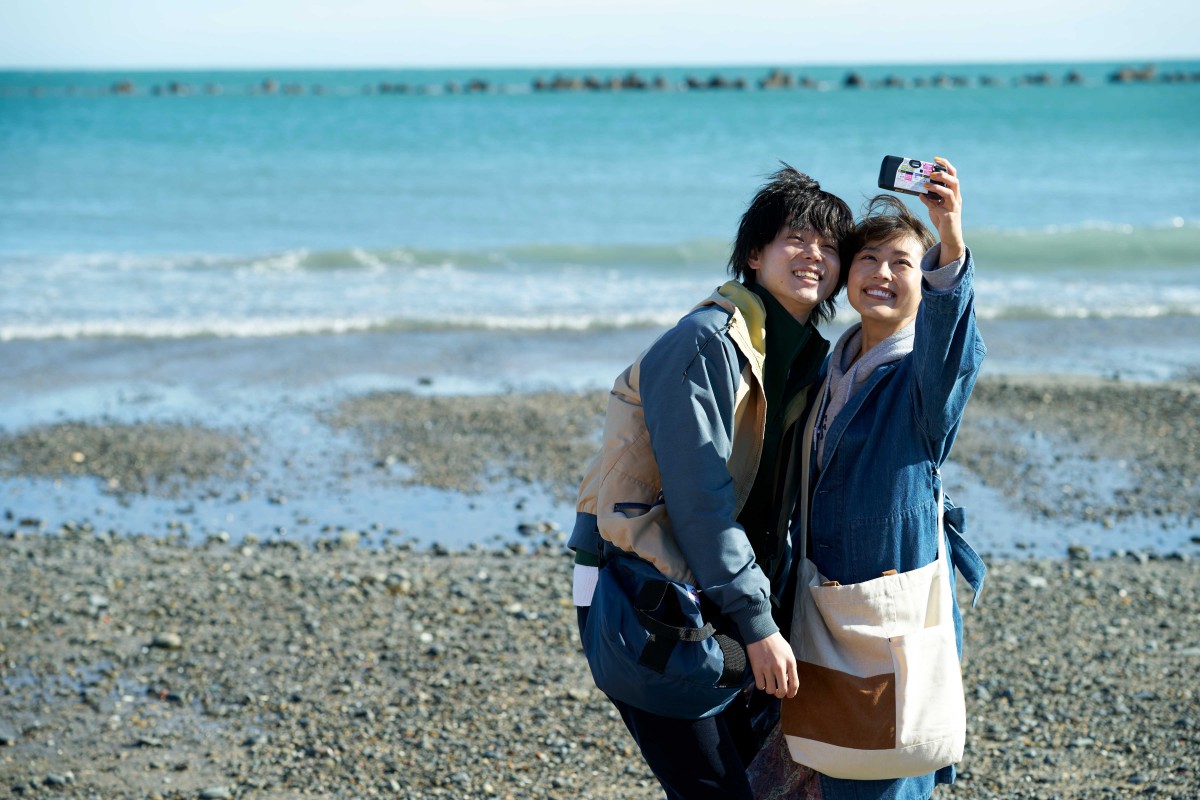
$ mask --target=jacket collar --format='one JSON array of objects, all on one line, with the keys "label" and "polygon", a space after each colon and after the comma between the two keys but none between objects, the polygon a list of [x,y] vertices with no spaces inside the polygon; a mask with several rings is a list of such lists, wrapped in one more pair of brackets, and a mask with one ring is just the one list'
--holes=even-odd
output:
[{"label": "jacket collar", "polygon": [[731,314],[728,330],[730,338],[751,363],[753,372],[761,384],[763,380],[763,370],[766,354],[766,309],[761,299],[751,290],[738,281],[730,280],[719,287],[707,298],[698,304],[697,308],[713,305],[719,306]]}]

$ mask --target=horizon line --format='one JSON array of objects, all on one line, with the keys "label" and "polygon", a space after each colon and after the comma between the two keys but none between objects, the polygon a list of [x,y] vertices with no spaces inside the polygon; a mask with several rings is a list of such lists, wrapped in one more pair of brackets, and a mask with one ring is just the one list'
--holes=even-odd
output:
[{"label": "horizon line", "polygon": [[1141,64],[1157,62],[1200,62],[1199,55],[1180,55],[1105,57],[1078,59],[1045,59],[958,61],[870,61],[786,62],[782,61],[708,62],[619,62],[520,64],[383,64],[358,65],[338,64],[289,65],[283,64],[259,65],[219,65],[213,64],[169,65],[0,64],[0,72],[152,72],[175,71],[244,72],[260,70],[349,72],[364,71],[390,71],[505,70],[529,71],[535,70],[664,69],[710,69],[715,67],[732,69],[765,68],[797,69],[812,68],[936,67],[941,66],[973,67],[1035,65],[1084,65]]}]

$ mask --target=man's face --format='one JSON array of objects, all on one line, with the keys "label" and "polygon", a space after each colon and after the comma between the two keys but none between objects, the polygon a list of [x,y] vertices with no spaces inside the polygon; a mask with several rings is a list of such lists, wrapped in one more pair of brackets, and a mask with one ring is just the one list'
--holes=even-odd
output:
[{"label": "man's face", "polygon": [[772,241],[750,257],[748,264],[755,272],[755,281],[768,290],[777,301],[799,321],[806,322],[812,310],[832,294],[837,283],[841,265],[837,242],[823,237],[812,228],[792,229],[783,227]]},{"label": "man's face", "polygon": [[888,241],[867,242],[853,257],[847,278],[847,294],[850,304],[860,315],[866,325],[870,322],[884,323],[893,330],[898,330],[915,319],[922,296],[920,263],[925,249],[914,236],[902,236]]}]

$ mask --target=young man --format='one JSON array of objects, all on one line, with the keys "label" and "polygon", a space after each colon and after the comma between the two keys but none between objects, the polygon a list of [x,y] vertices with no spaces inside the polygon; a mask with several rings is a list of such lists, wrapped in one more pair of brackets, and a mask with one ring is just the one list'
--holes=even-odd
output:
[{"label": "young man", "polygon": [[[833,298],[844,285],[841,248],[853,228],[853,216],[846,204],[805,175],[785,166],[759,191],[742,218],[729,264],[733,277],[664,334],[617,379],[611,393],[602,451],[589,469],[580,490],[577,523],[569,544],[576,550],[575,602],[584,626],[604,542],[645,559],[670,578],[697,586],[736,627],[744,643],[756,688],[777,698],[796,694],[795,659],[773,615],[790,568],[791,548],[785,525],[780,527],[781,474],[787,430],[803,415],[806,393],[829,349],[814,323],[833,317]],[[661,716],[613,700],[668,798],[751,798],[744,767],[756,750],[745,705],[736,702],[719,715],[697,721]]]}]

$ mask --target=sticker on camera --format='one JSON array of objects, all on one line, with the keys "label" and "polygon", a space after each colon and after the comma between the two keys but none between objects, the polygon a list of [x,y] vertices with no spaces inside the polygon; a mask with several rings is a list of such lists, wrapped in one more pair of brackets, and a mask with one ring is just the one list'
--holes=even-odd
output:
[{"label": "sticker on camera", "polygon": [[902,159],[896,174],[894,185],[896,189],[909,191],[923,194],[928,193],[926,185],[934,171],[935,164],[914,159]]}]

